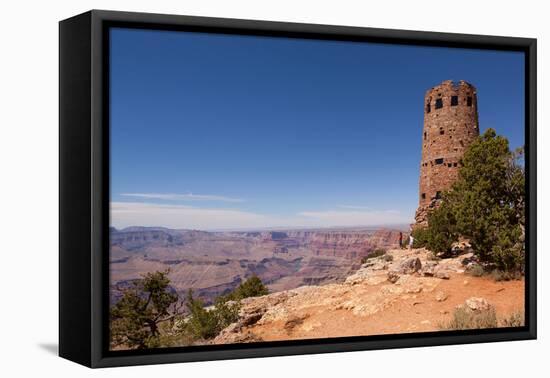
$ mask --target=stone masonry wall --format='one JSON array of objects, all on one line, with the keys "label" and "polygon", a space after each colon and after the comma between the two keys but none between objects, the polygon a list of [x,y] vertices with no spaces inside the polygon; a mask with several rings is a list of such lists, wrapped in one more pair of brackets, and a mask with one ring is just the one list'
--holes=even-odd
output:
[{"label": "stone masonry wall", "polygon": [[427,213],[437,205],[440,194],[451,187],[458,177],[458,170],[460,166],[460,161],[466,149],[475,139],[479,134],[476,88],[463,80],[457,83],[449,80],[441,83],[426,92],[424,104],[424,124],[422,136],[422,158],[420,164],[419,206],[415,215],[416,225],[427,225]]}]

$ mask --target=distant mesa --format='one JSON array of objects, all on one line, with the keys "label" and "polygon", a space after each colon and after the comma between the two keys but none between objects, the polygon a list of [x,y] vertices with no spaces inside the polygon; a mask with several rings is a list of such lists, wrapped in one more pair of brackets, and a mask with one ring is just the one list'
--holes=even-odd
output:
[{"label": "distant mesa", "polygon": [[128,227],[120,230],[111,227],[110,238],[111,286],[111,301],[114,302],[120,298],[124,289],[129,284],[146,272],[170,270],[169,274],[174,290],[183,295],[190,288],[207,303],[211,303],[217,296],[226,294],[251,275],[257,275],[274,292],[306,285],[340,282],[360,267],[360,259],[378,248],[394,248],[398,245],[400,231],[393,229],[366,229],[280,230],[217,232],[190,230],[176,230],[159,227]]}]

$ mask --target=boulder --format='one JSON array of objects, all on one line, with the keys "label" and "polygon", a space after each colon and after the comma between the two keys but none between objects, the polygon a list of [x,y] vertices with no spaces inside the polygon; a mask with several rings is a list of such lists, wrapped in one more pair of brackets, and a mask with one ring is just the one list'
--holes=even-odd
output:
[{"label": "boulder", "polygon": [[412,274],[419,271],[422,267],[422,263],[418,257],[412,257],[402,261],[396,268],[392,269],[398,273],[405,274]]},{"label": "boulder", "polygon": [[423,265],[421,270],[420,271],[420,272],[423,276],[430,277],[434,276],[435,270],[436,266],[437,268],[438,263],[434,261],[426,261]]},{"label": "boulder", "polygon": [[265,312],[265,309],[264,311],[254,312],[256,313],[247,314],[240,319],[239,322],[241,327],[246,327],[252,325],[256,323],[261,319]]}]

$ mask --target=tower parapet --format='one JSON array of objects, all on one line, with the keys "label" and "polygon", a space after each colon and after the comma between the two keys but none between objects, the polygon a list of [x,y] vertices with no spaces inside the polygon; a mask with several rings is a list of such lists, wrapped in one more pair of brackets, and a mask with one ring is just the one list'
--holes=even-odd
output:
[{"label": "tower parapet", "polygon": [[417,226],[427,225],[427,215],[429,211],[437,206],[442,192],[449,189],[457,179],[462,157],[467,147],[476,139],[479,134],[477,99],[477,94],[474,86],[464,81],[455,82],[448,80],[428,90],[425,95],[424,104],[424,124],[422,136],[422,158],[420,164],[419,197],[419,206],[416,212],[415,219]]}]

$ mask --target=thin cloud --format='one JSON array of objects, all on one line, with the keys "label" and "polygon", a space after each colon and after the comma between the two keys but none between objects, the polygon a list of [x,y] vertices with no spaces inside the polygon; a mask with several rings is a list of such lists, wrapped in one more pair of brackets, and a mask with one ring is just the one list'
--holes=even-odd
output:
[{"label": "thin cloud", "polygon": [[117,228],[122,228],[130,226],[159,226],[178,229],[196,229],[205,230],[228,229],[290,228],[317,228],[369,226],[377,226],[408,223],[412,220],[407,216],[393,210],[381,211],[334,210],[324,211],[306,211],[286,216],[276,216],[269,214],[263,214],[238,209],[222,208],[205,208],[176,204],[161,204],[141,202],[111,202],[111,225]]},{"label": "thin cloud", "polygon": [[355,210],[371,210],[371,208],[367,206],[357,205],[340,205],[339,208]]},{"label": "thin cloud", "polygon": [[131,226],[159,226],[177,229],[197,229],[208,230],[232,227],[250,227],[257,224],[264,224],[269,223],[264,216],[250,212],[233,209],[221,209],[203,208],[181,205],[147,203],[125,202],[111,202],[111,223],[114,227],[119,228]]},{"label": "thin cloud", "polygon": [[235,203],[244,202],[243,199],[229,197],[216,195],[205,195],[189,193],[182,194],[170,193],[122,193],[121,196],[153,200],[180,201],[209,201],[230,202]]},{"label": "thin cloud", "polygon": [[310,219],[312,223],[317,223],[329,226],[336,226],[340,227],[345,226],[366,226],[385,225],[405,223],[409,223],[411,219],[405,215],[395,210],[353,210],[338,210],[316,211],[304,211],[297,214],[300,216]]}]

